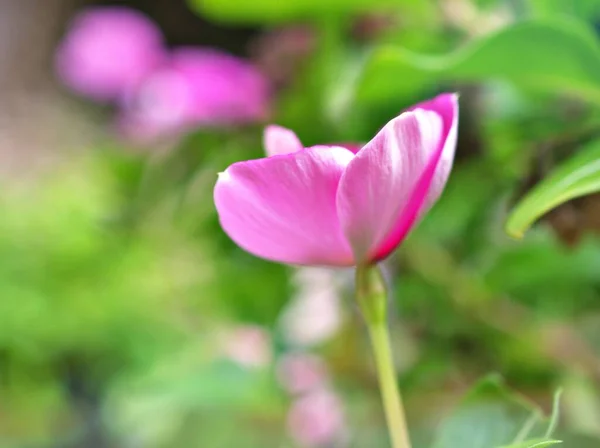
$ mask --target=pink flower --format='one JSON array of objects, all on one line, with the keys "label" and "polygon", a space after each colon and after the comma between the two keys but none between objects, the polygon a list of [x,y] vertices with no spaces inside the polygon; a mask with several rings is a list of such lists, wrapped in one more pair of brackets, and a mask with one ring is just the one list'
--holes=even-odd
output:
[{"label": "pink flower", "polygon": [[116,100],[162,62],[165,54],[161,32],[152,21],[138,11],[124,7],[96,7],[88,9],[76,16],[57,51],[56,58],[56,65],[58,73],[63,82],[77,92],[99,101],[109,101]]},{"label": "pink flower", "polygon": [[277,362],[277,376],[279,381],[286,390],[292,394],[303,394],[322,387],[326,384],[327,380],[326,368],[322,360],[314,355],[302,353],[295,353],[285,355]]},{"label": "pink flower", "polygon": [[127,98],[120,122],[120,127],[127,134],[135,136],[153,138],[160,135],[181,133],[200,126],[223,126],[264,120],[268,114],[269,102],[269,86],[267,80],[254,66],[240,58],[212,49],[189,47],[174,50],[166,64],[161,68],[146,76]]},{"label": "pink flower", "polygon": [[190,48],[185,48],[175,51],[172,57],[172,68],[187,78],[191,88],[192,100],[192,115],[196,123],[215,125],[249,122],[265,119],[268,111],[269,87],[267,80],[254,66],[240,58],[212,49]]},{"label": "pink flower", "polygon": [[122,110],[117,118],[117,128],[119,133],[129,139],[139,143],[148,143],[164,137],[176,137],[188,131],[193,127],[191,86],[186,77],[174,70],[166,68],[157,70],[145,78],[125,99]]},{"label": "pink flower", "polygon": [[329,446],[343,439],[346,430],[342,406],[337,396],[328,390],[318,390],[295,400],[288,415],[288,425],[291,436],[301,447],[314,447]]},{"label": "pink flower", "polygon": [[257,256],[279,262],[303,265],[349,266],[375,263],[389,256],[403,240],[416,223],[440,196],[451,170],[457,138],[458,98],[453,94],[443,94],[434,99],[417,105],[390,121],[374,138],[355,153],[341,146],[315,146],[305,149],[293,132],[277,127],[267,128],[265,140],[267,151],[272,157],[235,163],[220,174],[214,190],[214,199],[223,229],[240,247]]}]

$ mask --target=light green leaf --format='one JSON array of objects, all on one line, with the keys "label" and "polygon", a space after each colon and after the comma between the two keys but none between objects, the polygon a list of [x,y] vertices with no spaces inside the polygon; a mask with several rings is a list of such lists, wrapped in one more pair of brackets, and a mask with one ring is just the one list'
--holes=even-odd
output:
[{"label": "light green leaf", "polygon": [[574,198],[600,191],[600,139],[584,147],[578,154],[554,171],[550,176],[543,180],[528,193],[511,212],[506,225],[506,230],[509,235],[517,238],[522,237],[524,233],[533,223],[537,219],[547,212],[559,205]]},{"label": "light green leaf", "polygon": [[565,448],[596,448],[600,446],[600,439],[596,436],[567,431],[558,431],[555,437],[562,440]]},{"label": "light green leaf", "polygon": [[[549,426],[540,409],[508,390],[497,376],[492,376],[480,382],[467,396],[455,411],[443,422],[432,446],[434,448],[482,448],[501,447],[520,448],[549,446],[550,442],[558,443],[549,439],[546,435]],[[523,442],[529,438],[529,442]]]},{"label": "light green leaf", "polygon": [[547,438],[551,437],[557,428],[560,416],[560,402],[562,394],[562,389],[560,389],[555,392],[553,400],[553,406],[552,411],[547,429],[545,435]]},{"label": "light green leaf", "polygon": [[432,56],[420,55],[399,47],[387,45],[375,50],[366,66],[357,90],[358,101],[375,103],[405,96],[438,81],[447,80],[474,81],[504,79],[524,87],[567,94],[600,104],[600,46],[593,32],[583,24],[575,21],[563,20],[559,21],[530,21],[518,23],[469,43],[466,47],[448,55]]},{"label": "light green leaf", "polygon": [[597,0],[579,0],[575,1],[553,0],[529,0],[529,6],[533,15],[539,17],[566,16],[576,17],[582,20],[591,20],[600,16],[600,2]]},{"label": "light green leaf", "polygon": [[502,447],[503,448],[542,448],[547,447],[553,445],[562,443],[563,442],[558,440],[540,439],[534,439],[527,441],[509,445]]},{"label": "light green leaf", "polygon": [[402,1],[394,0],[285,0],[255,0],[251,1],[243,0],[189,0],[191,7],[199,13],[206,17],[221,21],[239,23],[251,23],[256,24],[286,22],[301,20],[319,19],[332,16],[370,11],[378,7],[392,6],[396,7]]}]

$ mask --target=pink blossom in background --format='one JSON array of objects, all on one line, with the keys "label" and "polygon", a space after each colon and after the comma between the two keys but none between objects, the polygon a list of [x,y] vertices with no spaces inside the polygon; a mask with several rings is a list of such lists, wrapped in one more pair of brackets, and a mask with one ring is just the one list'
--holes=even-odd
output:
[{"label": "pink blossom in background", "polygon": [[294,395],[303,394],[324,387],[328,381],[326,367],[322,359],[316,356],[306,353],[298,352],[296,353],[289,353],[281,357],[277,363],[276,371],[279,382],[289,393]]},{"label": "pink blossom in background", "polygon": [[165,137],[176,137],[193,128],[191,86],[185,76],[171,69],[163,68],[152,73],[148,76],[133,90],[126,97],[121,110],[117,118],[117,130],[119,134],[132,141],[139,143],[149,143]]},{"label": "pink blossom in background", "polygon": [[254,66],[242,59],[214,49],[198,48],[178,48],[171,53],[167,63],[160,69],[148,75],[127,97],[119,121],[119,127],[124,134],[139,140],[152,139],[162,135],[176,134],[188,131],[198,127],[235,125],[262,121],[267,118],[269,111],[270,90],[268,81]]},{"label": "pink blossom in background", "polygon": [[189,48],[177,49],[173,54],[171,62],[173,69],[184,75],[193,87],[192,92],[193,116],[196,122],[209,125],[215,125],[252,122],[263,120],[267,117],[269,106],[269,86],[265,77],[249,62],[229,54],[213,49]]},{"label": "pink blossom in background", "polygon": [[269,115],[270,86],[266,77],[248,61],[215,49],[196,47],[184,47],[166,51],[160,31],[152,21],[138,11],[124,7],[94,7],[77,15],[56,52],[56,70],[63,82],[73,90],[94,100],[114,102],[119,108],[116,124],[119,134],[137,143],[150,143],[163,138],[177,137],[199,127],[236,125],[264,121]]},{"label": "pink blossom in background", "polygon": [[316,345],[325,341],[334,335],[338,330],[342,322],[341,297],[342,279],[339,272],[324,268],[310,267],[302,267],[297,269],[293,276],[293,282],[296,292],[290,302],[283,311],[279,323],[281,334],[288,344],[297,347],[307,347]]},{"label": "pink blossom in background", "polygon": [[129,8],[128,7],[97,7],[89,8],[76,16],[56,52],[56,69],[61,80],[74,91],[98,101],[117,101],[127,90],[132,88],[160,64],[164,61],[165,51],[161,32],[151,20],[138,11]]},{"label": "pink blossom in background", "polygon": [[340,445],[347,434],[342,404],[339,399],[333,392],[326,390],[317,390],[301,397],[294,401],[288,415],[288,426],[290,434],[296,443],[301,447],[314,448]]},{"label": "pink blossom in background", "polygon": [[226,358],[243,367],[253,369],[265,367],[269,364],[272,358],[271,340],[268,332],[263,328],[259,326],[249,325],[242,325],[234,328],[225,334],[221,342],[222,353]]},{"label": "pink blossom in background", "polygon": [[257,256],[279,262],[302,265],[347,266],[375,263],[389,256],[442,193],[452,166],[456,144],[458,119],[458,96],[453,94],[445,94],[419,104],[390,121],[376,136],[356,153],[342,146],[325,146],[301,147],[288,130],[273,128],[266,140],[267,145],[278,145],[266,150],[271,157],[235,163],[220,174],[214,190],[214,198],[222,228],[240,247]]}]

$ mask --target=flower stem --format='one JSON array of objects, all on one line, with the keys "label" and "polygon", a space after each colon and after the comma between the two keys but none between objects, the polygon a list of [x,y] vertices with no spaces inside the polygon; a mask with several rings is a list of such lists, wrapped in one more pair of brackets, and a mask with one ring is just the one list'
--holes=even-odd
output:
[{"label": "flower stem", "polygon": [[400,394],[397,384],[387,324],[387,296],[384,281],[377,266],[358,266],[356,273],[356,295],[367,325],[374,353],[383,403],[389,432],[393,448],[410,448],[410,441]]}]

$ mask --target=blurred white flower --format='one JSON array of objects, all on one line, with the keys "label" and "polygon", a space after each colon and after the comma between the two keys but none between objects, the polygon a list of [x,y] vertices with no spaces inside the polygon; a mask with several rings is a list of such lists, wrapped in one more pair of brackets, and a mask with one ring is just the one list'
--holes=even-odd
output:
[{"label": "blurred white flower", "polygon": [[298,268],[292,280],[296,286],[297,293],[282,314],[279,324],[283,335],[287,342],[296,346],[309,346],[318,344],[331,337],[339,329],[342,319],[340,303],[341,299],[340,293],[343,282],[343,274],[329,269],[310,267]]},{"label": "blurred white flower", "polygon": [[245,325],[236,327],[226,333],[223,338],[222,343],[222,354],[228,359],[243,367],[255,369],[265,367],[271,362],[272,356],[271,338],[267,330],[259,326],[249,325]]}]

